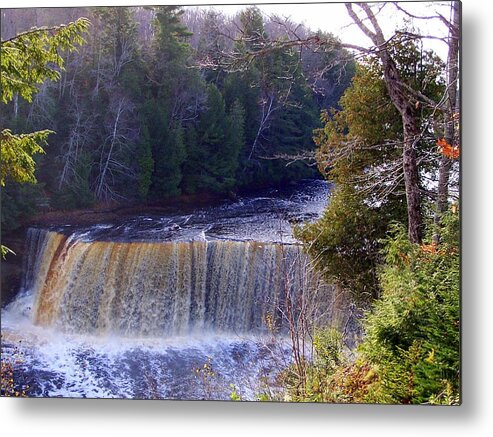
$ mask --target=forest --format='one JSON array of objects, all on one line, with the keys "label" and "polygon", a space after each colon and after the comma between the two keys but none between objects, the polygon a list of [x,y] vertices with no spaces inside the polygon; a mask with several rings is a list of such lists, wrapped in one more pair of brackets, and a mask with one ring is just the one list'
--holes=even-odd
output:
[{"label": "forest", "polygon": [[[321,109],[335,107],[355,71],[353,61],[326,71],[321,68],[333,59],[345,56],[341,47],[299,53],[294,50],[279,51],[253,60],[244,68],[212,65],[226,51],[244,52],[265,46],[277,39],[288,39],[289,25],[277,17],[265,19],[258,9],[250,8],[231,18],[212,10],[206,11],[169,7],[141,8],[54,9],[13,10],[3,11],[2,38],[7,39],[23,31],[22,23],[33,22],[46,27],[87,17],[92,28],[84,37],[85,43],[65,57],[64,70],[58,82],[45,81],[30,104],[17,94],[1,110],[5,125],[15,133],[51,129],[43,154],[36,155],[36,184],[8,184],[3,191],[2,228],[6,233],[35,211],[51,209],[62,210],[91,207],[100,204],[161,204],[183,195],[233,196],[237,192],[282,184],[317,175],[312,163],[296,162],[289,166],[279,157],[301,155],[306,151],[313,151],[312,130],[320,126],[319,114]],[[298,26],[298,31],[302,37],[315,35],[310,29]]]},{"label": "forest", "polygon": [[[279,387],[258,389],[256,400],[310,402],[460,405],[460,146],[460,3],[450,2],[432,16],[416,16],[397,3],[391,5],[410,20],[436,20],[445,30],[445,37],[433,36],[447,46],[446,60],[424,45],[427,36],[408,25],[385,37],[380,22],[378,5],[346,3],[347,14],[372,44],[369,48],[345,43],[334,35],[315,31],[286,18],[265,15],[256,7],[248,7],[231,18],[217,11],[169,6],[143,7],[2,10],[2,145],[2,237],[24,226],[34,216],[50,212],[132,206],[143,209],[184,200],[231,199],[269,187],[283,187],[305,179],[325,179],[331,188],[328,203],[317,221],[293,223],[294,234],[318,273],[341,294],[350,295],[350,311],[356,315],[358,327],[351,337],[344,326],[318,323],[305,309],[307,295],[286,295],[292,362],[275,377]],[[208,385],[216,374],[209,360],[198,373]],[[45,27],[43,37],[21,26],[26,22]],[[244,400],[241,388],[231,385],[231,400]],[[26,61],[17,63],[15,50],[25,50]],[[20,389],[1,386],[5,394]],[[10,250],[2,245],[2,254],[11,257]],[[267,316],[266,325],[276,330]]]}]

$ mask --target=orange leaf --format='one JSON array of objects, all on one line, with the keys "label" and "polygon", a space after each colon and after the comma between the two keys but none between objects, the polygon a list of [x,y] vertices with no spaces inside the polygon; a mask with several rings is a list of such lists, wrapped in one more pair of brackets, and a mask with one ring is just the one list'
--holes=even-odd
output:
[{"label": "orange leaf", "polygon": [[460,153],[459,147],[450,145],[444,138],[441,138],[437,140],[437,146],[440,153],[446,157],[450,159],[456,159],[459,157]]}]

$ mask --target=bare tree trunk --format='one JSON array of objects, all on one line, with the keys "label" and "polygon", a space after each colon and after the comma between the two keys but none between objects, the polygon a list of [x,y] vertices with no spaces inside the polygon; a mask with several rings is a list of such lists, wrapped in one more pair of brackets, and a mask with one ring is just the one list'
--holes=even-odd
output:
[{"label": "bare tree trunk", "polygon": [[110,147],[103,167],[101,171],[99,183],[96,192],[96,196],[101,199],[104,186],[106,175],[112,155],[117,138],[118,127],[119,125],[119,121],[124,109],[124,100],[122,99],[118,102],[118,107],[115,115],[115,119],[112,132],[111,137]]},{"label": "bare tree trunk", "polygon": [[411,242],[420,244],[422,240],[422,227],[421,200],[416,146],[420,138],[420,134],[417,122],[416,109],[408,92],[402,83],[397,67],[389,52],[383,32],[371,8],[365,3],[358,3],[359,7],[364,11],[373,30],[370,30],[354,11],[352,4],[347,3],[346,7],[350,16],[358,26],[372,41],[378,49],[378,55],[382,63],[384,74],[384,80],[392,102],[401,115],[403,126],[404,143],[403,154],[403,167],[408,216],[408,234]]},{"label": "bare tree trunk", "polygon": [[94,97],[98,96],[99,92],[101,73],[101,52],[102,54],[101,46],[101,42],[99,37],[98,39],[98,49],[97,53],[98,53],[97,57],[96,76],[96,83],[93,92],[93,97]]},{"label": "bare tree trunk", "polygon": [[257,133],[251,148],[248,159],[251,159],[258,144],[261,136],[263,132],[267,129],[272,113],[278,108],[277,106],[273,107],[274,100],[274,96],[269,96],[268,101],[268,106],[266,100],[263,101],[262,106],[262,115]]},{"label": "bare tree trunk", "polygon": [[415,144],[419,135],[416,123],[414,118],[405,121],[406,117],[403,115],[404,127],[404,138],[403,165],[408,217],[408,233],[410,241],[419,244],[422,240],[422,226],[421,195],[419,185],[419,178],[416,149]]},{"label": "bare tree trunk", "polygon": [[421,197],[419,185],[419,175],[417,159],[417,145],[421,137],[417,121],[416,108],[405,91],[400,80],[397,68],[394,61],[386,50],[382,50],[380,55],[384,68],[384,77],[387,89],[391,98],[392,102],[399,112],[402,118],[404,139],[403,152],[403,166],[408,218],[408,233],[410,241],[414,243],[420,244],[422,240],[422,230],[423,224],[421,210]]},{"label": "bare tree trunk", "polygon": [[19,94],[15,93],[14,92],[14,96],[12,100],[13,100],[14,104],[14,116],[16,119],[19,113]]},{"label": "bare tree trunk", "polygon": [[[452,160],[444,156],[442,156],[440,160],[438,184],[436,206],[434,221],[435,228],[433,238],[433,243],[437,245],[440,241],[440,231],[441,219],[443,215],[447,210],[448,202],[448,191],[450,175],[450,171],[452,167]],[[446,141],[450,144],[448,139],[445,136]]]}]

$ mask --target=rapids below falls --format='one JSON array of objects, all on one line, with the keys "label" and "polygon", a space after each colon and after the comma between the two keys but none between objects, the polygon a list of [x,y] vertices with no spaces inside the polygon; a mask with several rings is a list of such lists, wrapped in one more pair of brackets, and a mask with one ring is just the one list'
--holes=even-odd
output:
[{"label": "rapids below falls", "polygon": [[305,181],[284,191],[268,190],[255,197],[245,197],[216,206],[163,216],[148,214],[123,218],[118,222],[82,227],[69,225],[51,229],[30,228],[27,232],[22,286],[14,300],[2,309],[2,358],[15,362],[15,384],[19,387],[28,385],[27,395],[35,397],[150,398],[180,399],[228,399],[233,389],[245,400],[254,399],[262,392],[276,390],[276,375],[292,361],[288,319],[300,320],[299,302],[319,319],[340,324],[345,317],[344,300],[333,288],[323,283],[292,234],[292,225],[319,218],[327,202],[330,187],[323,181]]}]

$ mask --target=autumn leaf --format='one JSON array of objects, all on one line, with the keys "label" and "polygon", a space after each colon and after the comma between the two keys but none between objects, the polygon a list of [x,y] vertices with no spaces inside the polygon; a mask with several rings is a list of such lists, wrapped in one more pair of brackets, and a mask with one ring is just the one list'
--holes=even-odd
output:
[{"label": "autumn leaf", "polygon": [[440,153],[446,157],[450,159],[456,159],[458,158],[460,154],[459,147],[450,145],[444,138],[441,138],[437,140],[437,146]]}]

